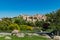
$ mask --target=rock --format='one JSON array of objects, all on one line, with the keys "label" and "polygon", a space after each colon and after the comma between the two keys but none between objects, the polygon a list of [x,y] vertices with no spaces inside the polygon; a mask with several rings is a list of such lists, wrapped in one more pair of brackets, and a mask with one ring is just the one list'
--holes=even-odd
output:
[{"label": "rock", "polygon": [[11,40],[12,38],[8,36],[6,36],[5,39],[7,40]]},{"label": "rock", "polygon": [[18,37],[24,37],[26,35],[24,33],[20,33],[15,35]]},{"label": "rock", "polygon": [[47,35],[45,35],[46,38],[50,38],[51,40],[51,37]]},{"label": "rock", "polygon": [[60,40],[60,36],[54,36],[53,40]]},{"label": "rock", "polygon": [[31,35],[35,36],[39,36],[39,34],[34,33]]},{"label": "rock", "polygon": [[32,36],[32,33],[27,33],[28,36]]},{"label": "rock", "polygon": [[13,30],[12,33],[19,33],[19,31],[17,30]]},{"label": "rock", "polygon": [[15,29],[15,30],[12,31],[12,35],[15,35],[19,33],[19,31]]}]

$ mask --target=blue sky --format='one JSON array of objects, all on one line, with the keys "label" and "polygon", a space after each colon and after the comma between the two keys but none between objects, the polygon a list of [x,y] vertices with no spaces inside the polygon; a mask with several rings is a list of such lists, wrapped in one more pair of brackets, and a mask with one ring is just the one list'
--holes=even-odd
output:
[{"label": "blue sky", "polygon": [[0,18],[5,17],[10,17],[19,16],[17,15],[22,14],[33,15],[38,13],[39,14],[45,14],[58,9],[60,8],[60,0],[0,0]]}]

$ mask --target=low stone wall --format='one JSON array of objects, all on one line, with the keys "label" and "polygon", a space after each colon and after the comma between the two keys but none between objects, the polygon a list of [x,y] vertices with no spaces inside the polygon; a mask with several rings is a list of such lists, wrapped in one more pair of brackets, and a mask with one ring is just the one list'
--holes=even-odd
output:
[{"label": "low stone wall", "polygon": [[0,33],[0,35],[11,35],[11,33]]},{"label": "low stone wall", "polygon": [[[17,37],[21,37],[30,36],[28,37],[35,36],[42,36],[47,38],[51,38],[47,35],[40,35],[36,33],[17,33],[16,35]],[[11,33],[0,33],[1,36],[0,37],[6,36],[7,35],[11,36]],[[13,34],[12,36],[14,36]]]}]

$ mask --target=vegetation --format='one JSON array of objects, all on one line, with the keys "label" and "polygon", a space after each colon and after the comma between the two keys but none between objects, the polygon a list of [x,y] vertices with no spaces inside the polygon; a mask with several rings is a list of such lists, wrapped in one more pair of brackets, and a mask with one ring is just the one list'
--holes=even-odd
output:
[{"label": "vegetation", "polygon": [[33,23],[34,22],[29,22],[25,20],[24,21],[22,17],[21,16],[21,15],[17,17],[10,18],[6,17],[7,18],[2,18],[2,20],[0,20],[0,31],[9,31],[7,30],[12,31],[13,29],[17,29],[21,31],[23,31],[27,30],[25,31],[30,30],[31,31],[35,29],[32,29],[38,27],[40,28],[36,29],[40,31],[41,30],[45,31],[50,30],[48,31],[53,30],[60,30],[60,10],[58,10],[56,11],[54,13],[54,11],[50,13],[46,14],[47,18],[47,20],[45,22],[44,20],[40,21],[37,20],[37,21]]},{"label": "vegetation", "polygon": [[[11,40],[48,40],[48,38],[40,37],[35,36],[29,37],[22,37],[20,38],[15,36],[11,36]],[[5,37],[1,37],[0,40],[5,40]]]},{"label": "vegetation", "polygon": [[46,14],[47,18],[48,17],[47,21],[50,22],[50,30],[57,30],[57,35],[59,35],[60,29],[60,9],[55,12],[51,12],[50,14]]}]

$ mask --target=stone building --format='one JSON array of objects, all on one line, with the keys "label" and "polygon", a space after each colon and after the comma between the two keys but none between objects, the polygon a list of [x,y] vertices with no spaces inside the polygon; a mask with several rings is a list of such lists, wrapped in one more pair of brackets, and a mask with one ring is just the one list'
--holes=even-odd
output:
[{"label": "stone building", "polygon": [[34,22],[38,20],[38,21],[42,21],[42,20],[46,21],[47,17],[45,15],[41,15],[37,14],[37,15],[30,16],[26,15],[21,15],[24,20]]}]

